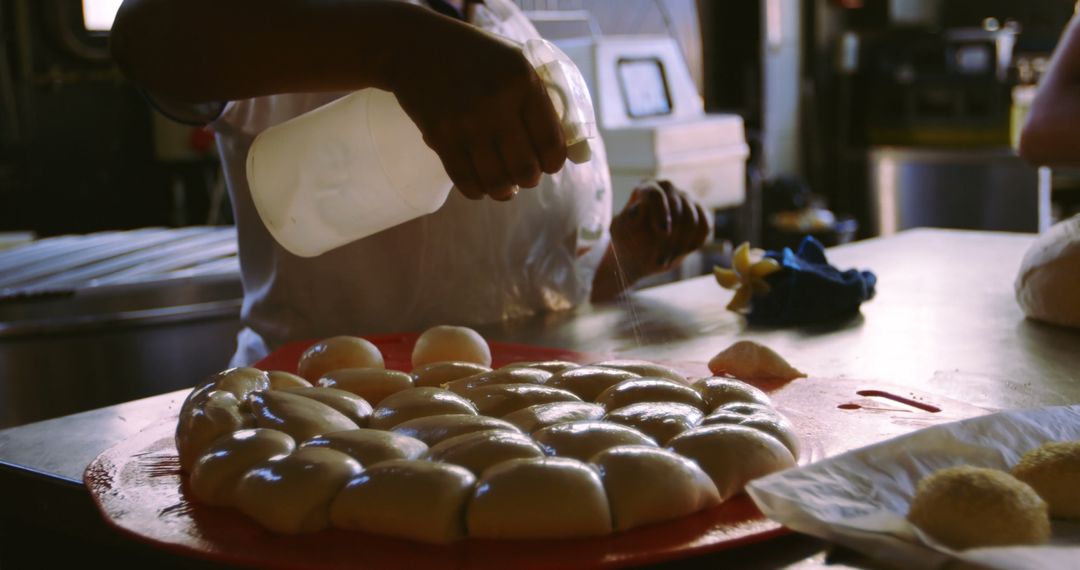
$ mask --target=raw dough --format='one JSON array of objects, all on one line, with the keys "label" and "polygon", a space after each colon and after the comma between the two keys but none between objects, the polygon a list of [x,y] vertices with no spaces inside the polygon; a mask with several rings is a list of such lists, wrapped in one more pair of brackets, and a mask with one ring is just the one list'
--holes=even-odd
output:
[{"label": "raw dough", "polygon": [[342,452],[354,458],[365,468],[388,460],[407,459],[420,459],[429,447],[423,442],[408,436],[382,430],[368,429],[356,429],[337,432],[315,437],[303,442],[302,447],[323,447]]},{"label": "raw dough", "polygon": [[418,418],[402,422],[391,429],[395,432],[413,437],[424,442],[429,446],[433,446],[446,439],[473,432],[496,430],[510,431],[520,433],[519,428],[505,421],[492,417],[468,414],[443,414]]},{"label": "raw dough", "polygon": [[528,384],[498,384],[476,387],[464,395],[475,404],[480,414],[495,417],[501,417],[521,409],[538,404],[565,401],[581,401],[573,393],[549,386]]},{"label": "raw dough", "polygon": [[1031,486],[1048,504],[1050,516],[1057,518],[1080,520],[1080,440],[1066,442],[1050,442],[1026,453],[1012,471],[1015,477]]},{"label": "raw dough", "polygon": [[803,372],[797,370],[772,349],[753,341],[743,340],[735,343],[713,357],[708,364],[710,370],[714,375],[721,376],[727,375],[744,380],[774,380],[787,381],[806,376]]},{"label": "raw dough", "polygon": [[447,361],[458,361],[471,362],[490,367],[492,360],[489,346],[482,336],[470,328],[455,326],[436,326],[427,330],[420,335],[414,347],[411,358],[413,369],[432,363]]},{"label": "raw dough", "polygon": [[555,374],[546,384],[549,386],[570,391],[585,401],[594,401],[599,394],[608,388],[622,381],[641,377],[638,374],[623,370],[594,366],[582,366],[575,368],[571,368]]},{"label": "raw dough", "polygon": [[287,388],[280,391],[297,395],[318,401],[336,410],[346,416],[360,427],[366,427],[373,412],[371,405],[364,399],[350,392],[334,388],[324,387],[303,387],[299,388]]},{"label": "raw dough", "polygon": [[548,455],[574,458],[585,462],[594,455],[609,448],[626,445],[635,445],[656,446],[656,442],[636,429],[622,425],[607,422],[593,421],[581,421],[556,424],[537,431],[532,435]]},{"label": "raw dough", "polygon": [[508,460],[521,458],[542,457],[544,453],[538,444],[528,436],[517,432],[497,430],[490,430],[464,434],[447,439],[431,447],[428,452],[426,458],[432,461],[438,461],[462,466],[478,476],[482,475],[488,468]]},{"label": "raw dough", "polygon": [[544,370],[555,374],[567,369],[579,367],[578,363],[562,360],[548,360],[546,361],[527,361],[511,363],[503,367],[503,369],[509,368],[526,367]]},{"label": "raw dough", "polygon": [[577,421],[601,420],[605,414],[604,408],[596,404],[581,402],[553,402],[552,403],[532,405],[504,416],[504,420],[516,426],[526,433],[533,433],[543,428],[556,424]]},{"label": "raw dough", "polygon": [[404,372],[372,368],[347,368],[326,373],[317,383],[319,387],[328,387],[341,389],[355,394],[363,398],[373,406],[378,406],[387,396],[409,389],[414,386],[412,377]]},{"label": "raw dough", "polygon": [[1025,255],[1014,285],[1017,302],[1025,314],[1030,318],[1062,326],[1080,327],[1080,237],[1080,214],[1054,225],[1040,236]]},{"label": "raw dough", "polygon": [[692,385],[702,396],[707,406],[707,410],[712,411],[722,405],[735,402],[754,403],[771,406],[772,402],[768,395],[760,389],[740,380],[732,378],[716,377],[710,377],[698,381]]},{"label": "raw dough", "polygon": [[600,367],[617,369],[631,372],[643,377],[662,378],[675,381],[684,384],[689,384],[686,376],[670,367],[655,363],[643,360],[625,359],[611,360],[594,363],[590,365]]},{"label": "raw dough", "polygon": [[595,402],[610,411],[633,404],[645,402],[672,402],[688,404],[699,409],[705,409],[705,403],[701,395],[695,390],[683,384],[674,381],[655,378],[639,378],[624,381],[605,390],[596,397]]},{"label": "raw dough", "polygon": [[199,501],[215,506],[231,506],[234,502],[235,489],[240,480],[253,466],[279,456],[283,456],[293,452],[296,446],[293,438],[283,432],[270,429],[247,429],[234,432],[217,439],[208,447],[203,455],[194,465],[189,482],[192,493]]},{"label": "raw dough", "polygon": [[255,426],[255,421],[251,414],[241,410],[240,402],[233,393],[221,390],[198,393],[199,405],[189,406],[185,403],[180,414],[175,438],[181,467],[184,472],[190,473],[195,463],[202,455],[207,447],[218,438],[238,430]]},{"label": "raw dough", "polygon": [[436,362],[422,366],[413,370],[411,374],[414,380],[414,385],[418,387],[440,387],[449,382],[470,376],[492,371],[490,367],[470,362],[452,361],[448,362]]},{"label": "raw dough", "polygon": [[701,423],[704,416],[703,412],[697,408],[687,404],[668,402],[643,402],[619,408],[608,413],[604,418],[607,421],[635,428],[660,444],[665,445],[669,440],[683,432],[696,427]]},{"label": "raw dough", "polygon": [[720,424],[699,427],[680,434],[667,443],[669,449],[695,461],[712,479],[724,501],[741,492],[747,482],[768,474],[795,466],[795,461],[790,451],[776,438],[759,430],[739,425],[729,425]]},{"label": "raw dough", "polygon": [[378,348],[370,342],[362,338],[350,336],[339,336],[326,339],[311,346],[301,355],[298,365],[298,375],[313,383],[317,381],[327,373],[336,370],[348,368],[385,368],[384,360]]},{"label": "raw dough", "polygon": [[250,399],[256,427],[275,429],[287,433],[297,441],[302,442],[317,435],[357,429],[357,424],[340,412],[316,400],[282,391],[269,391],[253,394]]},{"label": "raw dough", "polygon": [[267,373],[270,385],[270,389],[275,390],[283,390],[293,388],[311,387],[314,385],[298,375],[283,371],[271,371]]},{"label": "raw dough", "polygon": [[375,429],[390,429],[399,424],[417,418],[449,414],[476,414],[476,409],[472,403],[463,397],[444,389],[439,388],[423,387],[397,393],[384,399],[374,411],[369,426]]},{"label": "raw dough", "polygon": [[524,367],[504,368],[459,379],[445,384],[445,388],[459,394],[464,394],[470,390],[484,385],[507,384],[543,384],[552,377],[551,373],[543,370]]}]

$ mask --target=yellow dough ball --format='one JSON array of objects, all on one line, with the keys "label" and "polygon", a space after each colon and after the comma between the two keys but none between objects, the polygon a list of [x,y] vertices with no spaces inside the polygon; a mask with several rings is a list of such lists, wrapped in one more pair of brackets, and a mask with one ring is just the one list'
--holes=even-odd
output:
[{"label": "yellow dough ball", "polygon": [[477,387],[467,392],[465,396],[476,405],[479,414],[495,417],[501,417],[524,408],[534,405],[554,402],[579,401],[578,397],[568,391],[543,385],[525,384],[497,384]]},{"label": "yellow dough ball", "polygon": [[508,422],[492,417],[469,414],[443,414],[417,418],[400,423],[392,428],[394,432],[409,436],[422,441],[428,445],[433,446],[444,440],[469,433],[495,430],[510,431],[520,433],[520,429]]},{"label": "yellow dough ball", "polygon": [[532,384],[541,385],[552,377],[551,373],[543,370],[524,367],[504,368],[459,379],[445,384],[445,388],[459,394],[465,394],[470,390],[481,386],[503,384]]},{"label": "yellow dough ball", "polygon": [[298,375],[282,371],[269,371],[268,376],[271,390],[283,390],[295,388],[311,387],[314,385]]},{"label": "yellow dough ball", "polygon": [[375,429],[390,429],[397,425],[410,420],[423,417],[450,414],[476,414],[476,409],[471,402],[460,396],[444,389],[427,387],[423,388],[415,388],[397,393],[386,398],[375,408],[369,426]]},{"label": "yellow dough ball", "polygon": [[317,381],[317,386],[324,387],[337,388],[357,395],[364,399],[374,406],[378,405],[389,396],[414,387],[412,376],[400,371],[374,368],[347,368],[333,371],[327,373]]},{"label": "yellow dough ball", "polygon": [[698,427],[682,433],[668,442],[668,449],[695,461],[711,477],[724,501],[740,492],[749,481],[768,474],[795,466],[796,462],[790,451],[776,438],[756,429],[739,425],[725,425],[721,424]]},{"label": "yellow dough ball", "polygon": [[545,404],[538,404],[527,407],[503,416],[503,420],[516,426],[526,433],[532,433],[549,426],[560,423],[579,421],[592,421],[601,420],[606,413],[602,406],[584,402],[553,402]]},{"label": "yellow dough ball", "polygon": [[287,433],[297,441],[302,442],[314,436],[341,431],[357,429],[357,424],[340,412],[316,400],[282,391],[269,391],[253,394],[250,399],[256,427],[274,429]]},{"label": "yellow dough ball", "polygon": [[310,347],[301,355],[298,365],[298,374],[305,379],[313,383],[317,381],[327,373],[336,370],[348,368],[385,368],[382,354],[374,344],[362,338],[350,336],[338,336],[323,340]]},{"label": "yellow dough ball", "polygon": [[195,463],[213,441],[222,436],[244,428],[255,427],[255,419],[251,414],[241,409],[241,401],[231,392],[220,390],[199,393],[197,405],[183,406],[179,419],[175,438],[181,467],[184,472],[190,473]]},{"label": "yellow dough ball", "polygon": [[983,546],[1025,545],[1045,544],[1050,538],[1050,525],[1046,504],[1031,487],[1003,471],[969,466],[960,466],[939,470],[918,482],[907,519],[936,540],[954,549],[964,549]]},{"label": "yellow dough ball", "polygon": [[629,371],[596,366],[581,366],[556,373],[545,384],[549,386],[566,390],[573,393],[583,400],[590,402],[594,401],[599,394],[608,388],[623,381],[641,377],[637,374]]},{"label": "yellow dough ball", "polygon": [[547,360],[545,361],[526,361],[511,363],[501,368],[503,369],[525,367],[539,369],[555,374],[571,368],[575,368],[581,366],[577,363],[563,360]]},{"label": "yellow dough ball", "polygon": [[765,392],[745,382],[733,378],[711,377],[700,380],[692,385],[701,394],[706,403],[707,410],[711,411],[723,405],[736,402],[753,403],[772,406],[771,400]]},{"label": "yellow dough ball", "polygon": [[585,461],[600,452],[613,447],[628,445],[656,446],[655,441],[634,428],[613,423],[581,421],[557,424],[539,430],[532,435],[547,454],[562,457],[568,457]]},{"label": "yellow dough ball", "polygon": [[624,381],[608,388],[596,397],[595,402],[610,411],[634,404],[645,402],[670,402],[687,404],[699,409],[705,409],[705,402],[697,391],[690,387],[674,381],[655,378],[638,378]]},{"label": "yellow dough ball", "polygon": [[635,428],[662,445],[674,437],[699,425],[704,417],[703,412],[697,408],[687,404],[668,402],[643,402],[619,408],[608,413],[604,420]]},{"label": "yellow dough ball", "polygon": [[195,464],[189,482],[192,493],[200,501],[211,505],[228,506],[233,504],[236,487],[242,477],[255,465],[279,456],[287,455],[295,450],[295,441],[284,432],[268,429],[247,429],[237,431],[217,439],[207,448],[205,453]]},{"label": "yellow dough ball", "polygon": [[322,387],[303,387],[299,388],[287,388],[280,391],[301,396],[318,401],[336,410],[346,416],[360,427],[366,427],[373,412],[372,406],[364,399],[350,392],[334,388]]},{"label": "yellow dough ball", "polygon": [[1048,504],[1050,516],[1057,518],[1080,520],[1080,440],[1075,441],[1047,443],[1025,454],[1011,472],[1015,477],[1031,486]]},{"label": "yellow dough ball", "polygon": [[302,447],[324,447],[344,453],[357,460],[362,466],[367,467],[389,460],[406,459],[418,459],[426,453],[428,447],[424,442],[408,436],[388,431],[362,428],[353,430],[336,432],[312,438],[303,443]]},{"label": "yellow dough ball", "polygon": [[528,436],[517,432],[497,430],[490,430],[465,434],[444,440],[428,449],[427,459],[461,466],[479,476],[492,466],[513,459],[536,457],[542,457],[544,454],[539,445]]},{"label": "yellow dough ball", "polygon": [[423,332],[419,337],[414,347],[411,360],[414,369],[431,363],[447,361],[455,361],[472,362],[483,366],[490,367],[492,359],[490,349],[487,343],[479,333],[467,327],[451,326],[443,326],[433,327]]},{"label": "yellow dough ball", "polygon": [[590,365],[600,367],[617,369],[631,372],[643,377],[661,378],[675,381],[684,384],[689,384],[686,376],[670,367],[655,363],[643,360],[627,359],[620,359],[618,360],[611,360],[594,363]]},{"label": "yellow dough ball", "polygon": [[445,384],[459,379],[491,371],[490,367],[470,362],[452,361],[448,362],[437,362],[425,365],[414,369],[411,374],[414,380],[414,385],[418,387],[441,387]]}]

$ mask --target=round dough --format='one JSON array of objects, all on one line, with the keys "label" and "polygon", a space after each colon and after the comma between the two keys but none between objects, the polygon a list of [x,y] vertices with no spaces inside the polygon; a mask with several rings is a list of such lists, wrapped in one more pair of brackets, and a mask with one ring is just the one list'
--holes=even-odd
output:
[{"label": "round dough", "polygon": [[687,404],[668,402],[643,402],[619,408],[608,413],[604,419],[608,421],[634,428],[662,445],[680,433],[696,427],[701,423],[704,416],[703,412],[697,408]]},{"label": "round dough", "polygon": [[709,476],[694,462],[668,450],[641,446],[621,446],[608,449],[593,456],[589,461],[598,467],[611,507],[614,529],[621,531],[684,516],[718,505],[721,501],[719,493]]},{"label": "round dough", "polygon": [[532,435],[547,454],[562,457],[568,457],[585,461],[602,451],[616,446],[637,445],[656,446],[655,441],[634,428],[606,422],[597,422],[581,421],[553,425],[539,430]]},{"label": "round dough", "polygon": [[510,368],[525,367],[543,370],[555,374],[571,368],[575,368],[581,365],[577,363],[563,360],[549,360],[545,361],[527,361],[512,363],[501,368],[505,369]]},{"label": "round dough", "polygon": [[640,377],[639,375],[628,371],[595,366],[583,366],[565,370],[555,374],[547,381],[546,385],[570,391],[583,400],[591,402],[602,392],[608,388],[623,381]]},{"label": "round dough", "polygon": [[284,390],[292,388],[297,388],[312,387],[312,384],[298,375],[283,371],[269,371],[268,376],[270,385],[269,389],[274,390]]},{"label": "round dough", "polygon": [[414,369],[431,363],[449,361],[460,361],[476,363],[490,368],[492,360],[489,346],[480,334],[470,328],[446,325],[433,327],[423,332],[419,337],[413,349],[411,360]]},{"label": "round dough", "polygon": [[322,387],[284,388],[280,391],[312,399],[321,402],[343,414],[360,427],[365,427],[369,421],[373,411],[371,405],[364,399],[350,392],[334,388]]},{"label": "round dough", "polygon": [[1012,470],[1013,476],[1029,485],[1048,503],[1050,515],[1056,518],[1080,520],[1080,441],[1047,443],[1026,453]]},{"label": "round dough", "polygon": [[240,367],[224,371],[215,377],[215,389],[230,392],[236,396],[242,403],[253,393],[270,389],[269,375],[264,371],[255,368],[245,367]]},{"label": "round dough", "polygon": [[284,432],[268,429],[247,429],[233,432],[217,439],[207,448],[205,453],[195,464],[189,481],[192,494],[200,501],[211,505],[228,506],[233,505],[236,487],[240,480],[253,466],[279,456],[283,456],[293,452],[295,448],[295,441]]},{"label": "round dough", "polygon": [[610,387],[597,396],[595,402],[610,411],[634,404],[645,402],[670,402],[687,404],[699,409],[705,409],[705,403],[700,394],[692,388],[674,381],[655,378],[640,378],[625,381]]},{"label": "round dough", "polygon": [[496,384],[477,387],[469,391],[465,396],[475,404],[479,414],[496,417],[501,417],[521,409],[538,404],[565,401],[581,401],[578,397],[568,391],[548,386],[528,384]]},{"label": "round dough", "polygon": [[[175,439],[181,467],[184,472],[190,473],[195,463],[203,454],[208,446],[219,437],[241,429],[255,427],[255,420],[251,414],[241,411],[240,402],[232,392],[219,390],[198,393],[198,405],[189,406],[185,403],[180,414]],[[194,399],[189,396],[189,402]]]},{"label": "round dough", "polygon": [[318,436],[303,442],[302,447],[324,447],[344,453],[355,459],[364,467],[369,467],[388,460],[407,459],[407,460],[418,459],[426,453],[428,446],[423,442],[414,438],[388,431],[371,429],[357,429]]},{"label": "round dough", "polygon": [[369,402],[372,406],[378,406],[386,397],[414,387],[412,376],[400,371],[371,368],[349,368],[328,372],[318,380],[317,386],[335,388],[347,391],[357,395]]},{"label": "round dough", "polygon": [[426,459],[459,465],[478,475],[482,475],[488,468],[511,459],[542,457],[544,454],[539,445],[526,435],[516,432],[497,430],[491,430],[464,434],[447,439],[431,447],[428,452]]},{"label": "round dough", "polygon": [[356,460],[343,453],[331,449],[312,447],[299,449],[287,456],[257,464],[240,481],[236,488],[235,502],[238,509],[272,531],[285,534],[295,534],[319,531],[329,526],[329,509],[331,502],[347,482],[361,473],[361,466]]},{"label": "round dough", "polygon": [[374,411],[369,426],[375,429],[389,429],[406,421],[423,417],[450,414],[476,414],[476,408],[465,398],[447,390],[436,388],[415,388],[395,394],[384,399]]},{"label": "round dough", "polygon": [[486,416],[467,414],[444,414],[417,418],[403,422],[391,428],[394,432],[409,436],[422,441],[430,446],[435,445],[444,440],[464,434],[482,431],[499,430],[521,433],[519,428],[505,421]]},{"label": "round dough", "polygon": [[604,408],[596,404],[581,402],[554,402],[550,403],[533,405],[508,414],[503,417],[504,420],[516,426],[526,433],[532,433],[554,424],[579,421],[594,421],[601,420],[605,414]]},{"label": "round dough", "polygon": [[468,471],[455,465],[427,461],[391,460],[370,468],[352,481],[338,494],[331,505],[330,516],[334,527],[439,544],[447,544],[465,537],[464,510],[475,483],[475,477]]},{"label": "round dough", "polygon": [[1046,504],[1031,487],[1002,471],[968,466],[960,466],[940,470],[922,479],[917,485],[907,518],[917,527],[938,541],[954,549],[963,549],[982,546],[1029,545],[1046,544],[1050,536],[1050,524]]},{"label": "round dough", "polygon": [[752,403],[771,406],[772,402],[768,395],[761,390],[747,383],[733,378],[715,377],[709,377],[696,382],[693,386],[702,396],[706,404],[706,410],[714,410],[722,405],[735,402]]},{"label": "round dough", "polygon": [[807,375],[793,367],[777,353],[768,347],[752,341],[744,340],[735,343],[712,358],[708,364],[710,371],[717,376],[730,376],[745,380],[769,380],[790,381]]},{"label": "round dough", "polygon": [[609,504],[599,476],[596,471],[584,463],[568,458],[547,457],[511,460],[490,468],[476,486],[473,496],[466,509],[466,519],[469,536],[476,538],[505,539],[520,539],[571,538],[607,535],[612,529]]},{"label": "round dough", "polygon": [[1076,294],[1080,283],[1080,214],[1054,225],[1040,236],[1025,255],[1014,285],[1017,302],[1027,317],[1053,324],[1072,327],[1080,327],[1080,297]]},{"label": "round dough", "polygon": [[703,418],[702,425],[731,424],[754,428],[774,437],[782,443],[791,453],[795,460],[799,458],[801,451],[799,439],[791,422],[777,413],[758,413],[746,415],[724,410],[720,410]]},{"label": "round dough", "polygon": [[341,369],[352,368],[385,368],[382,354],[374,344],[362,338],[350,336],[337,336],[320,341],[310,347],[301,355],[298,365],[298,374],[313,384],[329,372]]},{"label": "round dough", "polygon": [[287,433],[297,441],[302,442],[317,435],[357,429],[357,424],[340,412],[316,400],[282,391],[269,391],[253,394],[250,399],[256,427],[274,429]]},{"label": "round dough", "polygon": [[670,367],[655,363],[643,360],[627,359],[617,359],[604,361],[591,364],[593,366],[618,369],[634,373],[641,377],[663,378],[685,384],[689,383],[685,375]]},{"label": "round dough", "polygon": [[552,377],[551,373],[543,370],[523,367],[509,369],[505,368],[459,379],[446,384],[445,388],[459,394],[465,394],[471,389],[486,385],[509,384],[532,384],[541,385]]},{"label": "round dough", "polygon": [[754,403],[738,402],[733,402],[717,407],[710,416],[714,414],[725,413],[731,413],[749,417],[750,416],[779,416],[779,413],[771,406]]},{"label": "round dough", "polygon": [[451,361],[449,362],[436,362],[422,366],[413,370],[412,375],[416,387],[440,387],[449,382],[463,378],[492,371],[490,367],[470,362]]},{"label": "round dough", "polygon": [[759,430],[739,425],[712,425],[695,428],[677,436],[668,443],[668,448],[696,462],[713,480],[724,501],[742,491],[747,482],[768,474],[795,466],[795,461],[790,451],[777,439]]}]

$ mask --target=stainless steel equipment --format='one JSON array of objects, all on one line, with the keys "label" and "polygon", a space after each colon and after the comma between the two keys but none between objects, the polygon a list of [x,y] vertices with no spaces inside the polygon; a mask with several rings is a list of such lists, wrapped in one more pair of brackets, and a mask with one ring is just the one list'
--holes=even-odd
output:
[{"label": "stainless steel equipment", "polygon": [[238,274],[236,235],[234,228],[195,227],[178,229],[148,229],[51,238],[0,252],[0,427],[12,426],[183,388],[226,366],[235,346],[242,292]]}]

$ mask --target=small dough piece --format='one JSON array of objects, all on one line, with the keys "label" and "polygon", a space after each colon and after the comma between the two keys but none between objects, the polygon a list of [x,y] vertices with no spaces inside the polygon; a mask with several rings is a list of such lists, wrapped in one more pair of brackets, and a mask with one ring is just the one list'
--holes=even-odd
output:
[{"label": "small dough piece", "polygon": [[356,368],[385,368],[383,356],[377,347],[372,343],[362,338],[351,336],[336,336],[318,342],[310,347],[301,355],[298,365],[298,374],[310,382],[315,383],[329,372],[341,369]]},{"label": "small dough piece", "polygon": [[337,496],[331,505],[330,516],[334,527],[437,544],[448,544],[465,537],[464,516],[465,506],[473,490],[475,478],[469,471],[454,465],[425,461],[391,460],[370,468],[349,483]]},{"label": "small dough piece", "polygon": [[264,371],[249,367],[240,367],[227,370],[216,376],[215,389],[227,391],[233,393],[239,401],[243,402],[253,393],[270,389],[269,375]]},{"label": "small dough piece", "polygon": [[621,446],[608,449],[595,455],[589,461],[598,467],[611,507],[614,529],[621,531],[685,516],[721,504],[720,495],[711,479],[696,463],[669,450],[640,446]]},{"label": "small dough piece", "polygon": [[330,527],[329,508],[333,500],[349,481],[361,473],[361,465],[354,459],[343,453],[330,449],[315,447],[302,447],[289,455],[257,464],[240,481],[236,488],[235,503],[238,509],[266,528],[282,534],[296,534],[314,532]]},{"label": "small dough piece", "polygon": [[534,432],[533,437],[548,455],[572,458],[585,461],[600,452],[613,447],[628,445],[642,445],[656,447],[656,442],[636,429],[622,425],[605,422],[580,421],[553,425]]},{"label": "small dough piece", "polygon": [[444,414],[417,418],[403,422],[391,428],[394,432],[409,436],[422,441],[428,445],[433,446],[444,440],[464,434],[483,431],[498,430],[516,432],[520,433],[519,428],[505,421],[491,417],[469,414]]},{"label": "small dough piece", "polygon": [[548,360],[546,361],[525,361],[512,363],[502,367],[504,369],[522,367],[534,368],[547,371],[553,374],[555,374],[571,368],[575,368],[581,365],[577,363],[563,360]]},{"label": "small dough piece", "polygon": [[1080,440],[1063,442],[1050,442],[1026,453],[1012,470],[1013,476],[1029,485],[1048,503],[1050,516],[1057,518],[1080,520]]},{"label": "small dough piece", "polygon": [[437,362],[428,364],[415,369],[411,373],[416,387],[441,387],[445,384],[466,377],[491,371],[490,367],[470,362],[450,361],[448,362]]},{"label": "small dough piece", "polygon": [[312,387],[314,385],[298,375],[283,371],[269,371],[268,376],[271,390],[284,390],[294,388]]},{"label": "small dough piece", "polygon": [[710,477],[716,485],[722,499],[726,500],[742,491],[746,483],[759,477],[795,466],[795,461],[790,451],[777,439],[759,430],[745,426],[720,424],[695,428],[677,436],[668,443],[668,448],[696,462]]},{"label": "small dough piece", "polygon": [[489,468],[500,463],[513,459],[536,457],[543,457],[544,453],[540,446],[528,436],[517,432],[497,430],[490,430],[465,434],[446,439],[430,448],[426,458],[430,460],[454,464],[466,468],[474,474],[480,476]]},{"label": "small dough piece", "polygon": [[466,327],[442,325],[430,328],[423,332],[418,338],[413,350],[411,360],[414,369],[434,362],[455,361],[472,362],[487,367],[491,367],[492,359],[490,349],[487,343],[481,335],[474,330]]},{"label": "small dough piece", "polygon": [[942,469],[920,480],[917,485],[907,518],[921,530],[950,548],[961,550],[975,547],[1017,545],[1036,545],[1048,543],[1050,536],[1050,524],[1046,504],[1031,487],[1003,471],[964,465]]},{"label": "small dough piece", "polygon": [[608,413],[604,420],[634,428],[663,445],[672,438],[681,433],[698,426],[701,422],[704,416],[703,412],[697,408],[687,404],[668,402],[643,402],[619,408]]},{"label": "small dough piece", "polygon": [[175,438],[181,467],[184,472],[190,473],[195,464],[212,442],[222,436],[244,428],[255,427],[255,421],[251,414],[241,410],[240,401],[232,392],[220,390],[213,390],[198,394],[199,404],[189,407],[185,403],[180,414]]},{"label": "small dough piece", "polygon": [[486,385],[509,384],[531,384],[542,385],[552,377],[552,373],[542,370],[522,367],[507,369],[500,369],[460,379],[450,382],[443,387],[459,394],[465,394],[471,389]]},{"label": "small dough piece", "polygon": [[335,388],[347,391],[357,395],[369,402],[373,406],[378,406],[386,397],[414,387],[412,376],[400,371],[371,368],[350,368],[332,371],[327,373],[317,381],[317,386]]},{"label": "small dough piece", "polygon": [[322,387],[303,387],[299,388],[287,388],[280,391],[313,399],[335,409],[350,419],[360,427],[366,427],[373,412],[371,405],[364,399],[350,392],[334,388]]},{"label": "small dough piece", "polygon": [[782,443],[791,453],[794,458],[799,459],[801,452],[801,445],[794,427],[789,420],[778,413],[764,413],[747,415],[721,410],[704,418],[701,425],[731,424],[754,428],[774,437]]},{"label": "small dough piece", "polygon": [[530,406],[504,416],[504,420],[516,426],[526,433],[533,433],[548,426],[562,423],[580,421],[597,421],[602,419],[606,412],[603,407],[595,404],[583,402],[552,402],[554,403],[540,404]]},{"label": "small dough piece", "polygon": [[705,401],[708,410],[712,411],[722,405],[735,402],[754,403],[769,406],[773,405],[770,397],[762,390],[745,382],[733,378],[717,377],[711,377],[700,380],[692,385],[700,393]]},{"label": "small dough piece", "polygon": [[772,406],[755,403],[737,402],[733,402],[726,404],[722,404],[713,411],[714,414],[722,412],[732,413],[747,416],[778,416],[779,414]]},{"label": "small dough piece", "polygon": [[470,401],[450,391],[439,388],[423,387],[425,388],[415,388],[397,393],[384,399],[374,411],[369,426],[375,429],[390,429],[397,425],[410,420],[423,417],[450,414],[476,414],[476,409]]},{"label": "small dough piece", "polygon": [[466,509],[466,518],[469,535],[474,538],[505,539],[543,539],[572,538],[608,535],[612,529],[609,504],[599,476],[595,470],[583,462],[567,458],[548,457],[510,460],[488,470],[476,486],[473,496]]},{"label": "small dough piece", "polygon": [[257,427],[274,429],[287,433],[297,441],[302,442],[314,436],[341,431],[358,429],[357,424],[340,412],[316,400],[282,391],[267,391],[251,395],[252,409]]},{"label": "small dough piece", "polygon": [[476,387],[464,395],[475,404],[480,414],[495,417],[501,417],[521,409],[538,404],[567,401],[581,401],[573,393],[549,386],[528,384],[497,384]]},{"label": "small dough piece", "polygon": [[234,502],[235,490],[240,480],[253,466],[279,456],[289,455],[296,447],[294,439],[283,432],[270,429],[247,429],[237,431],[223,436],[214,441],[194,466],[189,482],[192,493],[200,502],[218,506],[231,506]]},{"label": "small dough piece", "polygon": [[593,402],[599,394],[610,387],[623,381],[640,377],[638,374],[628,371],[596,366],[582,366],[562,371],[553,375],[545,385],[570,391],[584,401]]},{"label": "small dough piece", "polygon": [[1014,285],[1016,299],[1020,307],[1028,318],[1066,327],[1080,327],[1080,298],[1077,294],[1077,288],[1080,283],[1080,214],[1053,225],[1040,235],[1024,256]]},{"label": "small dough piece", "polygon": [[605,390],[596,398],[595,402],[610,411],[637,403],[648,402],[670,402],[687,404],[699,409],[705,409],[706,405],[701,395],[694,389],[674,381],[656,378],[638,378],[624,381]]},{"label": "small dough piece", "polygon": [[788,381],[807,376],[792,366],[776,352],[765,346],[749,340],[743,340],[735,343],[713,357],[708,364],[710,371],[717,376],[729,376],[745,380],[771,380]]},{"label": "small dough piece", "polygon": [[662,378],[675,381],[684,384],[689,384],[687,377],[681,373],[670,367],[649,361],[633,359],[615,359],[589,364],[593,366],[618,369],[631,372],[636,374],[641,377],[645,377]]},{"label": "small dough piece", "polygon": [[355,429],[318,436],[303,443],[302,447],[325,447],[344,453],[354,458],[365,468],[388,460],[407,459],[419,459],[427,452],[428,447],[424,442],[408,436],[382,430],[368,429]]}]

